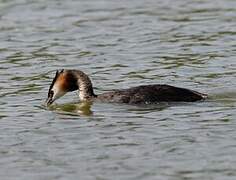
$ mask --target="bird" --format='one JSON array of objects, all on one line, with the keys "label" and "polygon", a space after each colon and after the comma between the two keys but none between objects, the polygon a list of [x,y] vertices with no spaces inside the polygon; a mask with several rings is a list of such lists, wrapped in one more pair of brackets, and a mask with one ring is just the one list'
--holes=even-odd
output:
[{"label": "bird", "polygon": [[73,69],[62,69],[61,71],[57,70],[48,91],[48,96],[46,101],[46,105],[48,106],[68,92],[70,92],[78,90],[79,96],[80,101],[85,102],[93,102],[95,101],[109,103],[114,103],[137,104],[153,104],[161,102],[193,102],[206,99],[208,96],[205,94],[192,90],[184,88],[163,84],[158,84],[142,85],[134,87],[123,89],[117,89],[106,92],[102,94],[95,94],[92,83],[88,75],[83,72],[84,71]]}]

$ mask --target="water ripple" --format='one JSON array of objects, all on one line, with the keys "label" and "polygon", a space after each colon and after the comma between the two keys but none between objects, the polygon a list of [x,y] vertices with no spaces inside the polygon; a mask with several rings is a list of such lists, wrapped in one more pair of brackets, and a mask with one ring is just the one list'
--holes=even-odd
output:
[{"label": "water ripple", "polygon": [[[7,1],[1,0],[0,5],[0,113],[0,157],[0,164],[4,164],[0,170],[1,178],[6,179],[60,179],[108,179],[112,177],[122,179],[235,179],[235,116],[236,95],[235,70],[235,42],[236,36],[235,29],[236,5],[234,0],[223,1],[217,0],[213,3],[209,0],[187,1],[154,0],[120,1],[97,0],[81,1],[54,1],[20,0]],[[43,104],[46,98],[48,89],[56,70],[64,68],[83,69],[91,78],[97,94],[114,89],[126,88],[137,85],[158,83],[175,85],[201,91],[210,95],[206,102],[186,103],[163,103],[147,106],[135,106],[103,103],[85,104],[78,102],[77,93],[69,93],[50,108],[46,108]]]}]

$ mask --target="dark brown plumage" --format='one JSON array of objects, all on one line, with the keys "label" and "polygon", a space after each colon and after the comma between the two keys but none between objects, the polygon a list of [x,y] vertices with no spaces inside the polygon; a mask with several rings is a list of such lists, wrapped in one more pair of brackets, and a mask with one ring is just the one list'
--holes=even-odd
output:
[{"label": "dark brown plumage", "polygon": [[206,98],[206,95],[188,89],[180,88],[168,85],[163,85],[155,84],[153,85],[145,85],[129,88],[130,89],[117,90],[99,95],[98,95],[97,99],[101,101],[108,102],[122,103],[135,104],[149,103],[164,102],[177,102],[181,101],[188,102],[192,102],[200,100]]}]

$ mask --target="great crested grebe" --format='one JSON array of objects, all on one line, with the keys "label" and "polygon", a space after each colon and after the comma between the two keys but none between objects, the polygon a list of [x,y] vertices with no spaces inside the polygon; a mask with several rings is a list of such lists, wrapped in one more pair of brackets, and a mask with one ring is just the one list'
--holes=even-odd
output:
[{"label": "great crested grebe", "polygon": [[54,101],[69,92],[77,90],[79,91],[79,97],[81,101],[91,101],[112,102],[116,103],[139,104],[151,104],[161,102],[192,102],[205,99],[208,95],[191,90],[183,88],[176,87],[168,85],[152,84],[154,85],[144,85],[133,87],[127,89],[115,90],[98,95],[94,94],[92,83],[89,77],[83,72],[79,70],[60,70],[62,71],[57,71],[55,76],[50,86],[48,93],[48,97],[45,104],[49,105],[52,104]]}]

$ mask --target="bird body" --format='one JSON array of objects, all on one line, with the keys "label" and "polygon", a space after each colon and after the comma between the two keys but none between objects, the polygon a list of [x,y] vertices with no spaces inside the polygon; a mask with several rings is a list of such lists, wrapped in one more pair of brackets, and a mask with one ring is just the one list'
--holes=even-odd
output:
[{"label": "bird body", "polygon": [[152,85],[143,85],[126,89],[118,90],[114,90],[97,96],[97,99],[104,102],[126,103],[131,104],[140,104],[144,103],[147,104],[159,102],[176,102],[180,101],[191,102],[203,99],[204,95],[195,91],[190,90],[183,88],[176,87],[168,85],[154,84]]}]

